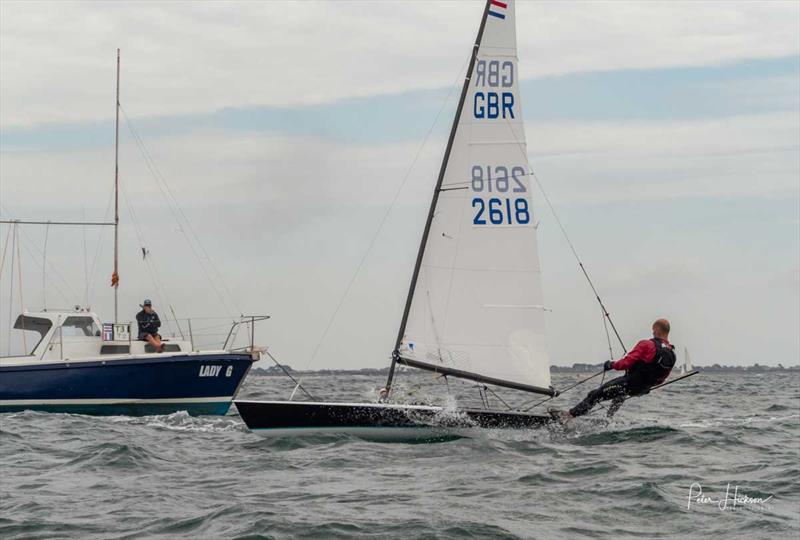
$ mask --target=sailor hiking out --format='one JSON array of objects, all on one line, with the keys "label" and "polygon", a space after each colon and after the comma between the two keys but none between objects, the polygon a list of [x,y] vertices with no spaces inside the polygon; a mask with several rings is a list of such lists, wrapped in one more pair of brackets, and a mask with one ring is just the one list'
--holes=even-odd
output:
[{"label": "sailor hiking out", "polygon": [[585,399],[568,411],[550,410],[551,414],[559,420],[563,421],[586,414],[601,401],[611,400],[611,404],[608,408],[608,417],[613,416],[627,398],[648,393],[651,388],[664,382],[669,375],[676,361],[674,346],[669,343],[670,323],[665,319],[657,319],[652,326],[653,338],[639,341],[633,349],[623,358],[615,362],[605,361],[604,370],[625,371],[625,375],[611,380],[589,392]]}]

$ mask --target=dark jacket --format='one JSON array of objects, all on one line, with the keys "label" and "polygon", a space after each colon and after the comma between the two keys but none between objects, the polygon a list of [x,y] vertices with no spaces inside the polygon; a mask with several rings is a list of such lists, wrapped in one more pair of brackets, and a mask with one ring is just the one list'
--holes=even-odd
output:
[{"label": "dark jacket", "polygon": [[138,325],[139,339],[144,339],[145,334],[157,334],[161,324],[160,320],[156,312],[147,313],[143,310],[136,314],[136,318]]}]

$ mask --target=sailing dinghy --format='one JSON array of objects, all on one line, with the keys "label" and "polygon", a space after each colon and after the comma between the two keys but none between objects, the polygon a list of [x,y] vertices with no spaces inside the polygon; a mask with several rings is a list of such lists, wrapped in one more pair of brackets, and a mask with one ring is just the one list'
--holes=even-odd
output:
[{"label": "sailing dinghy", "polygon": [[694,370],[689,353],[688,348],[684,347],[684,362],[679,370],[681,375],[689,373]]},{"label": "sailing dinghy", "polygon": [[[527,152],[519,89],[514,1],[487,0],[430,206],[394,350],[384,397],[390,392],[397,364],[491,385],[550,396],[558,394],[551,384],[545,333],[545,319]],[[265,436],[304,432],[346,432],[375,435],[452,432],[472,428],[528,428],[550,423],[551,417],[509,410],[461,409],[449,412],[440,407],[378,403],[344,403],[235,400],[236,407],[249,428]]]}]

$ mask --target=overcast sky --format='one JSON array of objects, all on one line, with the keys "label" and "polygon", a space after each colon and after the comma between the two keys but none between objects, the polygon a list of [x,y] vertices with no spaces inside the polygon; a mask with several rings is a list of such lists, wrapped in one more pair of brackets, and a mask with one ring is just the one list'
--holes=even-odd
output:
[{"label": "overcast sky", "polygon": [[[257,336],[281,361],[304,369],[320,343],[313,367],[385,367],[392,348],[429,199],[482,8],[482,2],[188,2],[94,3],[1,1],[0,10],[0,214],[4,218],[65,220],[106,219],[113,178],[115,50],[122,49],[122,105],[153,161],[147,162],[126,123],[121,128],[120,167],[125,196],[121,206],[121,319],[132,319],[142,298],[151,297],[164,319],[170,305],[211,340],[222,330],[210,317],[242,313],[270,313]],[[673,322],[672,342],[688,348],[697,364],[798,364],[800,345],[800,2],[583,2],[519,2],[517,8],[522,102],[531,161],[628,345],[648,335],[652,319],[665,315]],[[554,221],[538,197],[537,211],[552,363],[601,362],[608,356],[600,311]],[[89,303],[106,320],[112,319],[111,230],[49,229],[46,286],[49,307]],[[44,304],[41,264],[46,228],[30,226],[21,230],[22,300],[29,310]],[[8,259],[0,281],[0,351],[5,352],[9,317],[20,310],[17,289],[11,304]],[[366,252],[366,258],[324,339],[322,335]],[[401,184],[401,192],[369,252],[380,223]],[[10,228],[0,225],[0,252]]]}]

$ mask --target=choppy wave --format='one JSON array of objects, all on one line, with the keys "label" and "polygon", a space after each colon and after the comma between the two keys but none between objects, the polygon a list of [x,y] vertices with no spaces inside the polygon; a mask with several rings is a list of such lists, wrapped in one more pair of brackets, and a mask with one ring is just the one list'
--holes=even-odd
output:
[{"label": "choppy wave", "polygon": [[[428,444],[382,444],[340,434],[264,439],[249,432],[234,411],[224,417],[191,417],[184,413],[137,418],[66,415],[25,412],[0,416],[0,538],[349,538],[353,537],[502,538],[716,538],[720,537],[789,538],[800,535],[800,468],[797,457],[800,434],[800,401],[795,380],[716,374],[629,401],[614,419],[606,419],[601,410],[564,426],[525,431],[479,430],[469,437]],[[445,415],[457,414],[456,406],[476,405],[474,388],[450,382],[450,389],[422,375],[403,375],[414,400],[446,406]],[[302,383],[317,395],[336,400],[371,400],[381,381],[360,377],[311,377]],[[711,497],[724,496],[728,484],[751,496],[772,497],[768,504],[723,511],[713,504],[697,504],[687,511],[688,488],[696,483]],[[286,379],[251,377],[243,387],[243,398],[286,398],[293,388]],[[566,407],[580,398],[580,390],[555,402]]]},{"label": "choppy wave", "polygon": [[217,416],[193,417],[183,411],[167,415],[161,415],[145,417],[127,417],[121,416],[104,417],[110,422],[117,424],[123,424],[138,425],[170,431],[181,431],[203,433],[222,433],[234,431],[247,431],[246,427],[237,416]]}]

